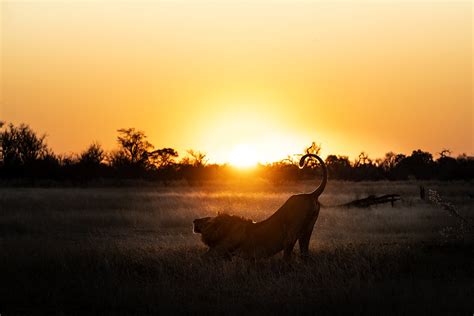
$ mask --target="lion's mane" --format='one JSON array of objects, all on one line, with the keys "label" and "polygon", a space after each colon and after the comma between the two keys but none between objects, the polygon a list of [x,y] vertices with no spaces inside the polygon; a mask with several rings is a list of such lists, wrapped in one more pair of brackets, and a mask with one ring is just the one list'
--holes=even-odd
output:
[{"label": "lion's mane", "polygon": [[204,218],[198,223],[199,219],[194,222],[195,228],[195,232],[201,233],[201,238],[204,244],[205,244],[211,248],[219,248],[227,251],[231,251],[236,248],[245,240],[248,228],[255,224],[251,220],[239,216],[224,214],[219,214],[215,217]]}]

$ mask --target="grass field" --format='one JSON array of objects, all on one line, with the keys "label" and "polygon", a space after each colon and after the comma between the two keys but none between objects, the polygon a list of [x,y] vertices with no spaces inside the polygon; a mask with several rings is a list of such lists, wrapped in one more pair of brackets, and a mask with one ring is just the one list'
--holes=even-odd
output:
[{"label": "grass field", "polygon": [[[417,182],[383,182],[361,183],[331,182],[321,198],[325,205],[342,203],[372,194],[399,193],[403,199],[393,207],[387,205],[364,209],[322,209],[310,243],[311,259],[304,263],[296,258],[290,265],[282,262],[279,255],[267,260],[247,261],[241,259],[209,261],[203,255],[206,251],[198,236],[192,233],[192,219],[221,211],[261,220],[273,213],[290,195],[311,190],[315,183],[303,183],[273,187],[262,183],[250,184],[236,182],[227,185],[99,188],[0,188],[0,315],[25,314],[141,314],[166,312],[197,313],[285,313],[353,314],[473,314],[474,310],[474,230],[461,226],[458,220],[439,207],[419,200]],[[456,206],[460,214],[472,221],[474,217],[474,183],[450,183],[433,182],[424,184],[429,188],[437,189],[445,199]]]}]

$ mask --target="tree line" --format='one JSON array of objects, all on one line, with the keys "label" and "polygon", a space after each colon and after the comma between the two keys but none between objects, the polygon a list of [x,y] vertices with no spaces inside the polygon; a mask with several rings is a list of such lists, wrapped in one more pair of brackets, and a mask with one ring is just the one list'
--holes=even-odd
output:
[{"label": "tree line", "polygon": [[[148,141],[145,132],[132,128],[117,129],[117,149],[106,152],[99,143],[94,142],[80,153],[65,155],[55,154],[47,144],[45,135],[39,135],[26,124],[17,125],[0,122],[0,179],[45,179],[61,181],[84,182],[96,179],[142,179],[168,182],[179,180],[186,180],[191,183],[209,180],[222,180],[236,175],[235,169],[228,165],[209,164],[206,154],[196,150],[189,150],[182,158],[174,148],[157,149]],[[350,161],[347,156],[335,155],[327,155],[326,162],[330,178],[334,179],[355,181],[372,180],[407,180],[411,179],[468,180],[474,178],[474,158],[463,154],[453,159],[449,150],[442,150],[436,160],[431,153],[417,149],[408,155],[389,152],[382,158],[372,159],[362,152],[355,161]],[[298,169],[299,155],[294,155],[280,161],[264,165],[260,165],[252,172],[254,176],[277,183],[310,179],[320,172],[316,163],[309,164],[310,168]],[[301,153],[319,153],[321,148],[314,143]]]}]

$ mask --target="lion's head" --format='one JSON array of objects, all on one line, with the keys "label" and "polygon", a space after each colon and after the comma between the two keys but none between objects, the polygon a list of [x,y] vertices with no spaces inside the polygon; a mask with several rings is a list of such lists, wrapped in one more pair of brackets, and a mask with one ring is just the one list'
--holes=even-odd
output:
[{"label": "lion's head", "polygon": [[206,217],[202,218],[199,218],[194,220],[193,223],[193,232],[201,234],[212,218],[213,217]]},{"label": "lion's head", "polygon": [[219,214],[215,217],[206,217],[193,220],[194,228],[194,232],[202,235],[202,241],[211,248],[219,246],[221,250],[229,252],[237,248],[246,237],[247,230],[254,224],[252,220],[233,215],[223,214]]}]

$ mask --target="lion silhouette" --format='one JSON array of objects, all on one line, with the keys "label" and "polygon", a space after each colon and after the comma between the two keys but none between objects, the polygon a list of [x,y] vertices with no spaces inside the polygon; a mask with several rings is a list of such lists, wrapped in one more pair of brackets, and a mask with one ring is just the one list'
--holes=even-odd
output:
[{"label": "lion silhouette", "polygon": [[237,256],[245,258],[266,258],[283,251],[283,257],[286,261],[291,258],[295,242],[299,242],[301,256],[306,259],[309,254],[309,241],[320,210],[319,197],[325,189],[327,182],[327,168],[323,160],[315,154],[306,154],[299,161],[300,168],[305,167],[307,157],[316,158],[322,166],[323,176],[320,184],[312,193],[293,195],[272,215],[265,220],[256,223],[249,219],[227,214],[219,214],[214,217],[199,218],[194,220],[194,232],[200,234],[203,242],[209,247],[208,253],[223,256]]}]

